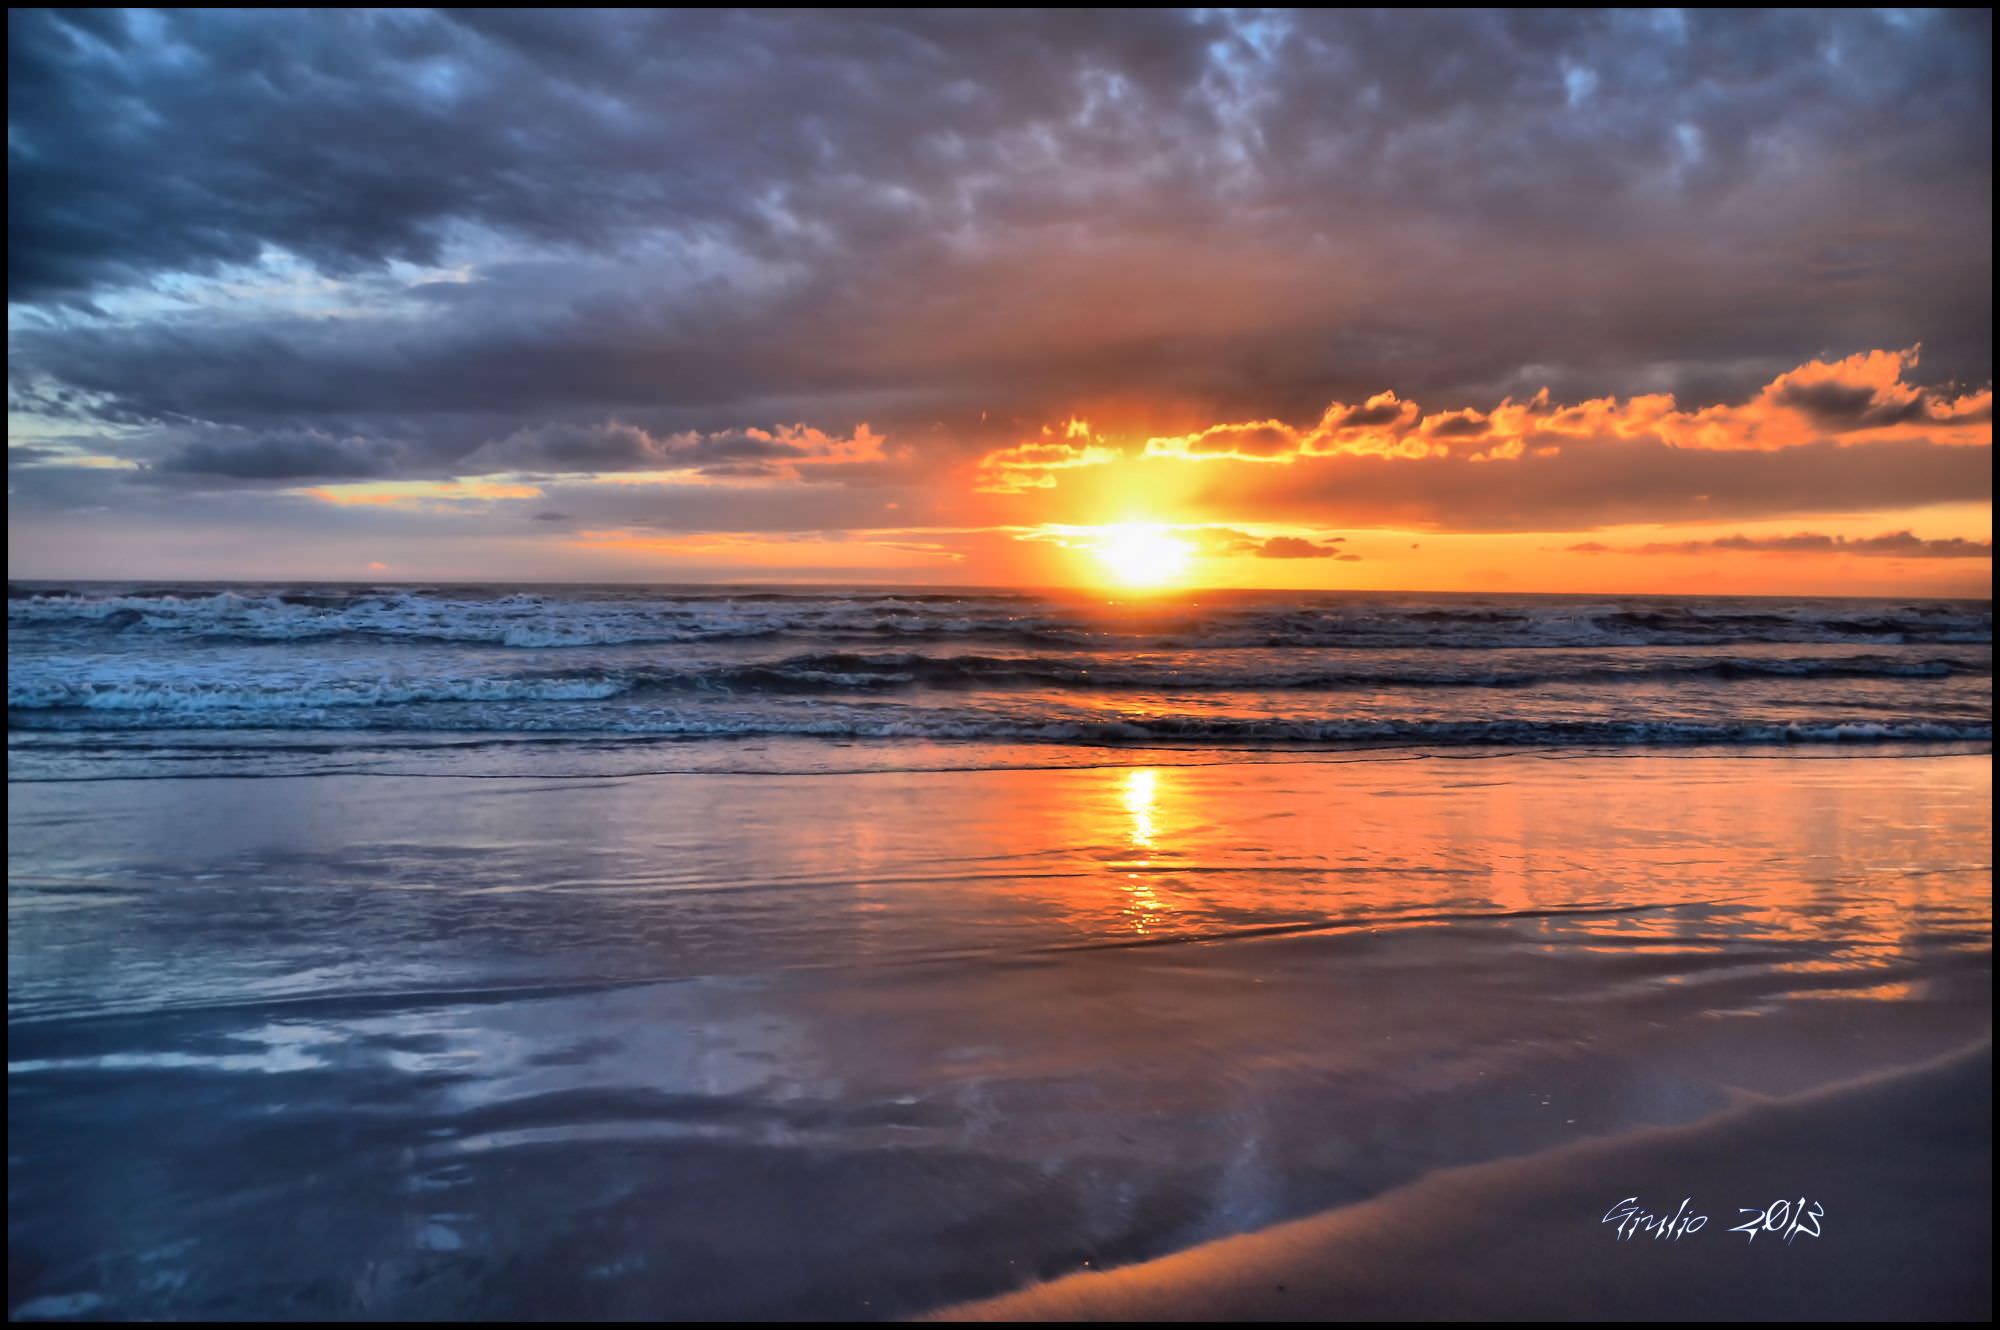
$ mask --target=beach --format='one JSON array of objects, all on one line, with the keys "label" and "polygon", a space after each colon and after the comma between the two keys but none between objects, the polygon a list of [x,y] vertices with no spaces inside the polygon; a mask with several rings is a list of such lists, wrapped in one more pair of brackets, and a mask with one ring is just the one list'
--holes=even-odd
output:
[{"label": "beach", "polygon": [[[707,770],[292,774],[68,780],[63,766],[10,787],[10,1312],[17,1317],[911,1316],[1381,1202],[1440,1174],[1683,1125],[1943,1057],[1990,1035],[1990,759],[1984,754],[1894,749],[1385,753],[856,744],[705,746]],[[1583,1208],[1536,1212],[1559,1250],[1694,1277],[1741,1263],[1726,1232],[1623,1256],[1600,1218],[1625,1195],[1709,1204],[1717,1227],[1772,1187],[1830,1198],[1823,1232],[1753,1256],[1813,1266],[1876,1261],[1885,1248],[1865,1215],[1884,1163],[1851,1135],[1800,1135],[1781,1169],[1732,1172],[1737,1145],[1670,1199],[1651,1163],[1560,1193]],[[1911,1164],[1938,1185],[1986,1175],[1991,1138],[1955,1109]],[[1431,1286],[1438,1306],[1543,1307],[1563,1289],[1560,1268],[1524,1301],[1517,1284]],[[1239,1308],[1211,1286],[1160,1276],[1176,1307]],[[1435,1232],[1465,1237],[1481,1227],[1466,1211]],[[1744,1314],[1784,1315],[1786,1305],[1751,1299]]]},{"label": "beach", "polygon": [[[1930,1063],[1785,1100],[1743,1106],[1691,1127],[1649,1130],[1513,1161],[1446,1172],[1372,1202],[1113,1272],[1074,1275],[1030,1291],[939,1313],[947,1320],[1482,1320],[1499,1314],[1553,1320],[1987,1320],[1991,1311],[1991,1149],[1967,1147],[1991,1132],[1992,1044],[1986,1042]],[[1607,1209],[1594,1234],[1577,1224],[1614,1177],[1620,1186],[1641,1186],[1662,1210],[1642,1209],[1628,1196]],[[1867,1258],[1823,1242],[1832,1211],[1845,1211],[1866,1234]],[[1839,1159],[1838,1178],[1809,1198],[1782,1195],[1795,1178],[1824,1171],[1828,1159]],[[1751,1200],[1708,1214],[1693,1195]]]}]

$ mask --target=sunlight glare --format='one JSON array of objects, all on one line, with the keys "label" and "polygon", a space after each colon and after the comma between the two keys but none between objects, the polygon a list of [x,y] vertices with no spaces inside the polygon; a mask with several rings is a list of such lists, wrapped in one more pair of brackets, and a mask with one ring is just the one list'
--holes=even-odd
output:
[{"label": "sunlight glare", "polygon": [[1184,575],[1194,550],[1189,543],[1174,536],[1159,526],[1127,524],[1105,528],[1091,548],[1117,582],[1128,587],[1157,587],[1176,581]]},{"label": "sunlight glare", "polygon": [[1129,771],[1126,776],[1123,800],[1131,819],[1129,838],[1135,851],[1148,852],[1154,849],[1156,832],[1153,813],[1157,786],[1157,773],[1150,769],[1140,768]]}]

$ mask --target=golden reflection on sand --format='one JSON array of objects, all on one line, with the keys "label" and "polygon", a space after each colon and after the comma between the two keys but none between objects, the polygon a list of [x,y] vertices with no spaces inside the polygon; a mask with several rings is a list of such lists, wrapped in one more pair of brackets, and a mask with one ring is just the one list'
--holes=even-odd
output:
[{"label": "golden reflection on sand", "polygon": [[[1990,840],[1982,799],[1916,763],[1787,763],[1784,780],[1747,778],[1710,762],[1561,764],[1515,759],[1466,770],[1427,763],[1222,768],[1166,765],[1078,773],[1053,781],[1004,772],[981,778],[992,806],[978,822],[1020,862],[1024,827],[1047,828],[1032,853],[1069,871],[1025,876],[1002,890],[1019,906],[1079,938],[1217,936],[1273,926],[1379,929],[1413,926],[1502,929],[1546,955],[1591,956],[1649,969],[1642,956],[1744,957],[1764,973],[1796,976],[1804,990],[1840,973],[1856,997],[1898,998],[1903,967],[1943,950],[1983,950],[1991,933],[1986,877]],[[1955,764],[1957,784],[1984,796],[1986,772],[1969,762]]]}]

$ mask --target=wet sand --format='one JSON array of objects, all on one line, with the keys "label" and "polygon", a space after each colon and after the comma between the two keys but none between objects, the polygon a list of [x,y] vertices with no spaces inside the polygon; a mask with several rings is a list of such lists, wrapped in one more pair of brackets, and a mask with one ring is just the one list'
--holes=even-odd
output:
[{"label": "wet sand", "polygon": [[[1180,766],[1185,754],[1047,750],[1071,769],[433,778],[342,773],[309,778],[16,783],[9,791],[9,1311],[19,1317],[900,1317],[990,1297],[1084,1270],[1133,1266],[1314,1215],[1337,1227],[1468,1169],[1699,1122],[1760,1096],[1787,1097],[1948,1054],[1991,1031],[1991,761],[1985,756],[1391,756]],[[1736,1259],[1780,1281],[1814,1261],[1919,1268],[1906,1235],[1928,1233],[1951,1297],[1959,1212],[1888,1213],[1896,1154],[1815,1125],[1766,1173],[1707,1169],[1699,1149],[1560,1185],[1533,1167],[1479,1205],[1526,1204],[1538,1223],[1580,1225],[1593,1262],[1645,1279],[1723,1279]],[[1693,1194],[1721,1227],[1737,1205],[1802,1193],[1830,1198],[1827,1235],[1732,1255],[1730,1234],[1619,1247],[1595,1221],[1635,1191],[1653,1202]],[[1434,1232],[1467,1262],[1463,1281],[1422,1291],[1497,1316],[1547,1308],[1562,1242],[1477,1264],[1496,1233],[1469,1204],[1393,1230],[1413,1271]],[[1930,1143],[1923,1177],[1989,1146],[1964,1120]],[[1947,1130],[1898,1099],[1869,1130]]]},{"label": "wet sand", "polygon": [[[1113,1271],[1081,1273],[1002,1298],[945,1309],[931,1319],[968,1321],[1545,1319],[1550,1320],[1988,1320],[1991,1316],[1991,1042],[1924,1065],[1784,1100],[1747,1105],[1692,1126],[1639,1132],[1526,1158],[1443,1172],[1369,1202]],[[1628,1223],[1631,1196],[1665,1224]]]}]

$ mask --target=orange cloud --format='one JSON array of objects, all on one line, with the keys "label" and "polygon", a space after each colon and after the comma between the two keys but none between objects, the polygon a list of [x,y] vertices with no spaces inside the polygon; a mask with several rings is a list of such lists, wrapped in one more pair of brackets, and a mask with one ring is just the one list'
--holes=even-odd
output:
[{"label": "orange cloud", "polygon": [[1829,438],[1848,443],[1919,437],[1945,445],[1991,444],[1992,388],[1956,397],[1905,382],[1903,375],[1918,364],[1919,347],[1899,351],[1873,350],[1834,362],[1812,361],[1771,381],[1752,401],[1741,406],[1713,406],[1691,414],[1669,413],[1660,420],[1660,436],[1677,446],[1722,449],[1770,449],[1802,445]]},{"label": "orange cloud", "polygon": [[1041,439],[1027,441],[986,454],[978,466],[975,489],[983,493],[1009,494],[1054,487],[1055,471],[1108,464],[1119,459],[1118,451],[1092,442],[1092,427],[1087,420],[1072,418],[1064,425],[1060,439],[1053,427],[1043,427]]},{"label": "orange cloud", "polygon": [[1302,430],[1277,420],[1217,425],[1187,435],[1150,438],[1143,455],[1198,460],[1236,460],[1286,464],[1299,456],[1327,456],[1344,455],[1419,458],[1446,451],[1413,431],[1420,414],[1416,403],[1399,399],[1393,391],[1377,394],[1358,406],[1337,402],[1330,404],[1315,427]]},{"label": "orange cloud", "polygon": [[1347,455],[1415,458],[1429,455],[1430,447],[1423,439],[1408,437],[1419,419],[1420,409],[1415,402],[1400,399],[1393,391],[1373,395],[1358,407],[1336,402],[1329,405],[1315,430],[1302,440],[1302,451],[1311,455]]},{"label": "orange cloud", "polygon": [[1198,460],[1221,459],[1261,462],[1288,462],[1302,449],[1303,433],[1277,419],[1257,422],[1217,425],[1185,436],[1159,437],[1148,440],[1144,450],[1147,456],[1171,456]]},{"label": "orange cloud", "polygon": [[784,425],[770,431],[752,427],[743,431],[745,438],[774,443],[799,450],[800,455],[820,464],[838,464],[884,460],[883,446],[886,437],[873,431],[867,422],[856,425],[851,437],[843,438],[803,424]]},{"label": "orange cloud", "polygon": [[[1992,389],[1959,394],[1909,383],[1904,376],[1918,365],[1919,348],[1872,351],[1833,361],[1811,361],[1776,377],[1746,403],[1681,410],[1670,393],[1553,404],[1546,389],[1523,402],[1508,397],[1490,411],[1466,408],[1423,414],[1418,404],[1384,391],[1357,405],[1332,402],[1315,425],[1303,428],[1276,419],[1217,423],[1184,434],[1148,438],[1137,456],[1201,462],[1230,461],[1285,466],[1303,457],[1364,456],[1411,460],[1452,456],[1486,463],[1553,456],[1565,447],[1597,442],[1653,441],[1688,451],[1768,451],[1828,442],[1840,445],[1908,440],[1951,446],[1991,446]],[[1055,470],[1110,461],[1123,454],[1093,444],[1081,454],[1025,451],[1045,446],[1026,444],[987,455],[980,470],[1008,478],[981,488],[1002,493],[1055,486]]]}]

